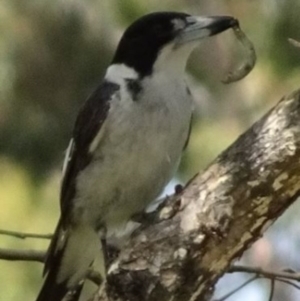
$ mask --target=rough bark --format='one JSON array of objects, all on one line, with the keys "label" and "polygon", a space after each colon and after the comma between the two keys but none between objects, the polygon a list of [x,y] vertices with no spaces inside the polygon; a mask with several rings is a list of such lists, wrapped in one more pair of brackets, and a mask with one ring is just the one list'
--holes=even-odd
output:
[{"label": "rough bark", "polygon": [[210,300],[214,286],[218,280],[226,271],[233,260],[239,258],[246,249],[263,234],[266,229],[299,197],[300,185],[300,90],[284,98],[271,110],[242,135],[205,170],[194,178],[181,193],[169,199],[156,213],[154,222],[144,226],[134,233],[110,268],[106,280],[93,300],[124,300],[137,301],[146,300],[199,301]]}]

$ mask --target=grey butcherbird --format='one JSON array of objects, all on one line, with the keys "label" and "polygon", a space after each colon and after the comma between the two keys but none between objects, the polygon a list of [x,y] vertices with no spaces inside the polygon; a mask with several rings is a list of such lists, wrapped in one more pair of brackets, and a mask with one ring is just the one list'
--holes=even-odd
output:
[{"label": "grey butcherbird", "polygon": [[184,78],[186,62],[192,50],[201,39],[221,32],[238,24],[235,19],[227,16],[197,17],[177,12],[160,12],[147,15],[134,22],[125,32],[120,41],[113,59],[102,82],[92,95],[87,99],[76,120],[73,135],[65,159],[60,199],[61,203],[61,216],[49,249],[45,267],[47,277],[36,301],[61,301],[68,292],[68,300],[78,300],[84,276],[100,249],[99,231],[105,228],[109,234],[126,223],[134,213],[140,211],[160,194],[162,190],[172,177],[178,166],[182,153],[188,142],[192,112],[192,101]]}]

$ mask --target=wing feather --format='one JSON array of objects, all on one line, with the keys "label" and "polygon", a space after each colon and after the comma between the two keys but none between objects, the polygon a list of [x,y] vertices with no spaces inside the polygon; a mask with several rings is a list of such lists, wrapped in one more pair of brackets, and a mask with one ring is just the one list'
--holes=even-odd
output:
[{"label": "wing feather", "polygon": [[76,180],[78,173],[88,165],[92,157],[90,146],[101,129],[107,117],[110,106],[110,101],[119,88],[118,85],[110,82],[104,81],[89,97],[80,111],[76,121],[73,133],[73,137],[70,142],[66,153],[63,168],[63,174],[60,199],[61,211],[61,216],[47,253],[44,272],[45,273],[49,272],[43,289],[41,292],[40,299],[46,294],[53,291],[53,297],[56,293],[61,295],[66,293],[66,287],[57,287],[57,292],[55,286],[51,286],[56,278],[61,268],[61,262],[64,255],[66,245],[68,237],[68,229],[67,225],[73,204],[74,197],[76,193]]},{"label": "wing feather", "polygon": [[70,142],[66,155],[64,163],[62,185],[60,198],[61,206],[62,222],[66,219],[74,197],[76,192],[76,180],[78,173],[88,165],[92,157],[93,144],[95,138],[100,136],[102,127],[107,117],[110,106],[110,102],[113,96],[119,89],[119,85],[105,80],[90,96],[85,103],[79,114],[75,123],[72,140]]}]

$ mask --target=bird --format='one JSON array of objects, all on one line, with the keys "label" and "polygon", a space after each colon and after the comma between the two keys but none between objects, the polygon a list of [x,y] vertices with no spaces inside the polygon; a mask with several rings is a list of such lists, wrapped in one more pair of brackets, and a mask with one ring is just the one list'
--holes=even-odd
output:
[{"label": "bird", "polygon": [[195,16],[181,12],[155,12],[143,16],[132,23],[123,33],[111,62],[100,84],[84,103],[75,122],[72,138],[67,149],[63,166],[60,200],[61,215],[47,253],[44,271],[46,277],[36,301],[78,300],[87,271],[102,248],[99,233],[112,233],[126,224],[134,213],[142,211],[149,203],[157,198],[176,172],[183,152],[188,144],[193,113],[193,100],[185,78],[185,72],[187,61],[193,49],[202,39],[222,32],[236,25],[237,20],[230,16]]}]

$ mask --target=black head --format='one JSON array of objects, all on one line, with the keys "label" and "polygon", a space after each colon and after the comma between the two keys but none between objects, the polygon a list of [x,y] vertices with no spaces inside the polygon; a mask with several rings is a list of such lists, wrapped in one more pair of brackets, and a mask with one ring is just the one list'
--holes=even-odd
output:
[{"label": "black head", "polygon": [[[175,12],[157,12],[143,16],[128,27],[124,33],[120,41],[116,52],[112,62],[114,64],[124,64],[135,69],[139,73],[141,77],[151,74],[153,66],[162,48],[166,45],[174,41],[179,37],[184,37],[181,44],[191,40],[195,40],[198,36],[194,35],[196,31],[199,32],[199,28],[204,32],[201,37],[212,35],[225,30],[233,26],[232,17],[193,17],[185,13]],[[219,24],[220,30],[216,29],[216,24]],[[188,32],[188,38],[185,37]]]},{"label": "black head", "polygon": [[176,30],[174,26],[174,20],[178,19],[185,23],[185,19],[188,15],[184,13],[170,12],[158,12],[149,14],[139,19],[129,26],[123,35],[120,41],[112,63],[125,63],[139,72],[143,76],[150,74],[152,70],[152,67],[156,59],[161,48],[173,40],[176,35]]}]

